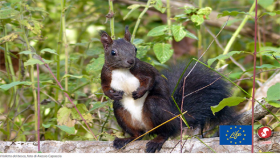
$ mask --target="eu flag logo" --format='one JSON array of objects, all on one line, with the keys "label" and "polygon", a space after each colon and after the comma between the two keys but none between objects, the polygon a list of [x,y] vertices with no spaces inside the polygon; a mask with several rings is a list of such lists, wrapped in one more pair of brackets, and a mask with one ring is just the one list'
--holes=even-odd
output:
[{"label": "eu flag logo", "polygon": [[220,145],[252,145],[252,126],[250,125],[237,125],[239,126],[231,125],[220,125]]}]

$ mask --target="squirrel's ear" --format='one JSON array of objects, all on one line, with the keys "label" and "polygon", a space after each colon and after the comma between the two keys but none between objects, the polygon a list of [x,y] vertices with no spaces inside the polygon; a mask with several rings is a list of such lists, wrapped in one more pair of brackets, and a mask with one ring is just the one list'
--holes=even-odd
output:
[{"label": "squirrel's ear", "polygon": [[101,39],[101,43],[102,43],[104,48],[106,49],[112,45],[113,43],[113,41],[109,35],[104,31],[100,31],[99,34],[100,32]]},{"label": "squirrel's ear", "polygon": [[130,42],[131,39],[131,35],[128,29],[128,26],[126,26],[125,29],[125,34],[124,39],[129,42]]}]

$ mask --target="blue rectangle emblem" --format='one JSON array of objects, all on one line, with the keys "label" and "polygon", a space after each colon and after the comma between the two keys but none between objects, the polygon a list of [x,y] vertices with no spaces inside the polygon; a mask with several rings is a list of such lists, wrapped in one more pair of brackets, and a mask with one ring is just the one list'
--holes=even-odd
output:
[{"label": "blue rectangle emblem", "polygon": [[252,126],[250,125],[220,125],[220,145],[252,145]]}]

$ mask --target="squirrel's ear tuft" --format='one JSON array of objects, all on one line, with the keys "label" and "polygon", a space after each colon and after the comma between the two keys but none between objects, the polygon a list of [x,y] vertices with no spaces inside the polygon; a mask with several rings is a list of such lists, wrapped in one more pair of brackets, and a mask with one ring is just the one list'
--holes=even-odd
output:
[{"label": "squirrel's ear tuft", "polygon": [[105,31],[101,30],[100,32],[99,30],[99,33],[101,37],[101,42],[103,45],[104,49],[108,49],[108,47],[109,47],[113,44],[113,40],[111,38]]},{"label": "squirrel's ear tuft", "polygon": [[125,27],[125,32],[124,39],[129,42],[130,42],[131,38],[131,35],[128,29],[128,26]]}]

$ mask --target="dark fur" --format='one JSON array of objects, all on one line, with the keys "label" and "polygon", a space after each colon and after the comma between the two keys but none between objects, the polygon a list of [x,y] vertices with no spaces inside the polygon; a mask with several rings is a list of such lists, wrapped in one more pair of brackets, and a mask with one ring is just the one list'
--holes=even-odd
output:
[{"label": "dark fur", "polygon": [[[116,119],[121,128],[132,136],[129,138],[116,138],[113,144],[118,150],[134,139],[151,129],[170,119],[180,113],[171,99],[171,93],[175,86],[184,68],[184,67],[173,68],[172,71],[165,71],[164,74],[168,80],[162,77],[161,75],[154,67],[147,63],[143,62],[136,58],[135,48],[130,42],[131,35],[126,27],[125,35],[124,39],[112,40],[108,34],[104,31],[100,33],[101,37],[101,41],[104,47],[105,53],[105,63],[102,70],[101,79],[102,88],[105,94],[110,98],[114,100],[113,106]],[[209,107],[216,105],[224,98],[229,97],[228,84],[222,79],[220,79],[212,85],[204,89],[185,98],[184,103],[184,110],[188,111],[185,117],[190,126],[195,127],[199,126],[203,130],[205,124],[210,121],[221,121],[223,122],[231,119],[232,114],[229,108],[225,108],[214,116]],[[132,93],[133,98],[136,99],[140,98],[148,91],[150,91],[144,103],[142,115],[144,120],[145,127],[142,127],[139,122],[136,124],[132,122],[131,114],[123,108],[120,101],[123,95],[123,91],[115,91],[110,87],[112,70],[119,68],[127,68],[140,81],[140,85],[138,89]],[[148,142],[146,146],[146,152],[152,152],[159,151],[164,143],[169,137],[176,136],[180,129],[179,122],[179,117],[153,131],[152,134],[157,134],[156,138]],[[219,77],[219,76],[209,70],[198,65],[187,79],[185,87],[185,95],[195,91],[209,84]],[[182,97],[182,87],[183,83],[181,80],[180,85],[175,94],[175,99],[178,105],[180,105]],[[113,57],[110,53],[113,49],[118,55]]]},{"label": "dark fur", "polygon": [[[199,127],[201,128],[201,135],[205,126],[205,125],[210,123],[217,124],[225,124],[233,121],[235,117],[235,113],[232,108],[226,107],[219,112],[214,115],[213,114],[210,107],[213,106],[218,105],[220,101],[230,96],[229,87],[228,83],[219,75],[210,69],[198,63],[190,74],[186,79],[185,84],[184,94],[185,96],[183,108],[188,113],[184,115],[189,125],[194,128]],[[181,65],[171,67],[171,69],[163,71],[163,73],[168,80],[169,84],[169,88],[173,91],[186,65],[180,64]],[[179,107],[181,106],[182,98],[183,86],[183,82],[185,77],[190,71],[193,66],[194,65],[190,65],[180,82],[174,94],[174,98]],[[177,107],[174,111],[175,114],[179,114]],[[176,107],[175,103],[172,100],[173,107]]]}]

